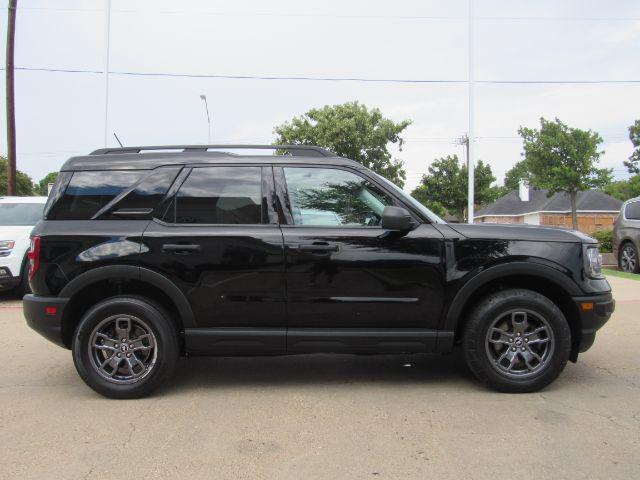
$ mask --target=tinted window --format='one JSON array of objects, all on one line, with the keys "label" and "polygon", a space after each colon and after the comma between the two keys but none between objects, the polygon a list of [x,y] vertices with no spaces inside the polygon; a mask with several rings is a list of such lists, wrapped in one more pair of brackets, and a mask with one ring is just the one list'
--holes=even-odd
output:
[{"label": "tinted window", "polygon": [[261,183],[261,167],[207,167],[205,168],[195,168],[180,188],[174,202],[175,216],[175,223],[222,224],[259,224],[263,222]]},{"label": "tinted window", "polygon": [[62,198],[54,206],[48,217],[53,219],[68,220],[89,219],[118,195],[133,184],[148,171],[104,171],[74,172]]},{"label": "tinted window", "polygon": [[43,214],[44,204],[34,203],[4,203],[0,205],[0,226],[33,226],[41,219]]},{"label": "tinted window", "polygon": [[[107,210],[111,213],[114,211],[122,209],[154,209],[164,197],[181,168],[182,167],[162,167],[155,170],[144,178],[130,191],[121,199],[116,198],[117,201]],[[100,218],[123,218],[116,215],[108,214]],[[144,218],[138,216],[135,218]]]},{"label": "tinted window", "polygon": [[636,201],[628,204],[625,208],[625,217],[628,219],[636,220],[640,220],[640,201]]},{"label": "tinted window", "polygon": [[377,226],[381,224],[382,213],[385,206],[395,205],[393,200],[378,188],[365,179],[353,173],[338,169],[322,168],[305,168],[289,167],[284,169],[285,176],[293,218],[296,225],[351,226]]}]

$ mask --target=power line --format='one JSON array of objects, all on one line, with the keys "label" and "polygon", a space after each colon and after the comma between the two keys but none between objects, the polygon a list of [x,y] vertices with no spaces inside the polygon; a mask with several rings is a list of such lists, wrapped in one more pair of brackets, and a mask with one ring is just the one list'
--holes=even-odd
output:
[{"label": "power line", "polygon": [[[419,84],[460,84],[467,83],[467,80],[451,79],[406,79],[384,78],[348,77],[285,76],[265,75],[205,74],[157,72],[115,71],[109,71],[110,75],[150,77],[165,77],[184,78],[215,79],[257,80],[280,81],[306,81],[380,83]],[[597,80],[477,80],[476,83],[487,84],[640,84],[640,79],[612,79],[608,80],[601,79]],[[59,68],[35,67],[16,67],[15,69],[21,71],[62,73],[95,74],[102,74],[103,70]]]},{"label": "power line", "polygon": [[[295,17],[324,18],[367,19],[427,20],[467,20],[467,16],[447,15],[404,15],[382,14],[378,15],[317,13],[260,12],[221,12],[197,10],[192,11],[184,10],[151,10],[129,9],[113,9],[112,13],[166,14],[170,15],[181,14],[217,16],[258,17]],[[475,20],[486,21],[561,21],[612,22],[631,22],[640,21],[640,17],[596,17],[562,16],[555,17],[539,16],[476,16]],[[93,13],[101,13],[104,9],[54,7],[21,7],[21,11],[69,11]]]}]

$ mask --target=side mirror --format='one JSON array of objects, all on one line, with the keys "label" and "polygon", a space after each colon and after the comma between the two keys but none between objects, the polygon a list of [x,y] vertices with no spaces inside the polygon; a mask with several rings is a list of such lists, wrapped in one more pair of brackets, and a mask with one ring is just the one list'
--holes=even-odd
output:
[{"label": "side mirror", "polygon": [[386,206],[383,211],[382,216],[382,229],[403,232],[407,232],[415,228],[416,223],[408,211],[404,208],[392,206]]}]

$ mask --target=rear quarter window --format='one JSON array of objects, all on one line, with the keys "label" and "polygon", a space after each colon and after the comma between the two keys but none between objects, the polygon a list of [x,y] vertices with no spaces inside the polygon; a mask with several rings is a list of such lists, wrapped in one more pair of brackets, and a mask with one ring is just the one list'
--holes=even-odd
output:
[{"label": "rear quarter window", "polygon": [[631,220],[640,220],[640,201],[635,201],[627,204],[625,208],[625,218]]},{"label": "rear quarter window", "polygon": [[63,220],[85,220],[91,218],[117,196],[140,179],[147,171],[80,171],[73,174],[64,193],[52,208],[48,215],[48,219]]},{"label": "rear quarter window", "polygon": [[151,212],[160,203],[182,167],[176,166],[168,166],[149,170],[62,172],[59,179],[65,174],[66,178],[56,184],[49,199],[50,206],[45,217],[50,220],[127,219],[114,213],[123,210],[149,210],[148,214],[134,216],[138,219],[151,218]]}]

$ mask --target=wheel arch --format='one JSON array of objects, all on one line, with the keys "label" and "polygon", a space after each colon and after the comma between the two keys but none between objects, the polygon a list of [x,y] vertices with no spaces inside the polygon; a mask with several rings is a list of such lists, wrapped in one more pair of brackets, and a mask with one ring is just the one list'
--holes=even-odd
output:
[{"label": "wheel arch", "polygon": [[104,266],[86,272],[78,276],[66,285],[58,295],[70,300],[65,308],[62,320],[62,336],[65,346],[70,347],[75,329],[83,314],[93,305],[99,301],[114,295],[136,295],[146,297],[159,303],[169,311],[178,331],[196,326],[193,311],[186,297],[175,284],[162,275],[152,270],[135,266]]},{"label": "wheel arch", "polygon": [[492,267],[478,274],[470,280],[457,292],[445,317],[442,330],[454,332],[455,340],[459,340],[470,311],[481,299],[494,292],[510,288],[522,288],[538,292],[553,301],[561,310],[569,323],[572,337],[572,349],[571,360],[575,362],[577,358],[579,343],[581,335],[580,316],[576,306],[570,297],[581,295],[581,291],[574,281],[560,271],[545,265],[521,262],[514,262]]}]

